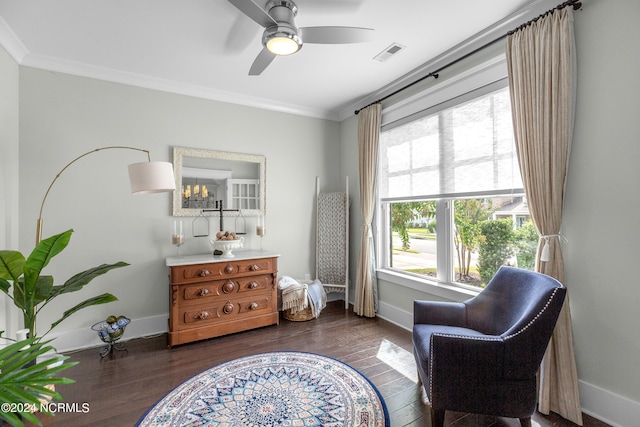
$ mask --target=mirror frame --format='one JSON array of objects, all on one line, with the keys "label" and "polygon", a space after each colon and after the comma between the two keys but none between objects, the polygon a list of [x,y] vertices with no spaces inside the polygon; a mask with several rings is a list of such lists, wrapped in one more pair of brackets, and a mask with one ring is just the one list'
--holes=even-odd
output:
[{"label": "mirror frame", "polygon": [[[173,216],[178,217],[194,217],[202,215],[201,209],[182,208],[182,203],[182,168],[184,157],[193,157],[246,162],[255,163],[259,164],[259,187],[260,209],[242,209],[242,216],[254,216],[265,215],[266,211],[266,158],[262,155],[258,155],[203,149],[183,147],[173,147],[173,163],[176,187],[173,198]],[[219,213],[214,211],[204,213],[208,216],[219,216]],[[238,215],[234,212],[229,212],[230,216]]]}]

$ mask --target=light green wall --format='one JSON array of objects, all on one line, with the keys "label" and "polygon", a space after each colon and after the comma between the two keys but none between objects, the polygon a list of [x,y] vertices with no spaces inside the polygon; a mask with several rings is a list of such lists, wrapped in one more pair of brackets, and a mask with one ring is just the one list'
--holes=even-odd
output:
[{"label": "light green wall", "polygon": [[[640,179],[640,169],[637,165],[640,153],[640,81],[637,76],[640,65],[640,49],[636,46],[640,36],[640,28],[636,22],[640,14],[640,3],[634,0],[617,0],[609,2],[585,1],[583,10],[575,12],[578,78],[575,130],[562,231],[568,242],[565,248],[566,271],[573,319],[574,340],[579,380],[584,383],[630,400],[636,408],[640,405],[640,332],[640,292],[637,277],[638,258],[637,241],[640,237],[640,223],[633,218],[640,209],[640,200],[637,196]],[[380,303],[411,314],[413,299],[436,299],[431,295],[379,280]],[[353,116],[341,122],[343,173],[357,176],[357,118]],[[361,223],[355,212],[351,222],[358,228]],[[359,251],[351,247],[354,260]]]},{"label": "light green wall", "polygon": [[577,367],[580,379],[640,403],[640,332],[640,293],[637,278],[638,259],[637,240],[640,236],[640,225],[633,216],[640,210],[640,200],[637,196],[640,173],[637,163],[640,158],[640,84],[637,76],[640,65],[640,28],[637,23],[640,12],[640,3],[635,0],[619,0],[612,2],[586,2],[583,10],[575,14],[578,67],[577,108],[562,234],[568,238],[565,253],[567,279],[572,310]]},{"label": "light green wall", "polygon": [[[19,135],[19,98],[18,94],[19,72],[19,67],[3,48],[0,48],[0,248],[8,248],[18,246],[18,226],[19,222],[18,207],[18,169],[19,159],[18,155]],[[0,317],[0,331],[5,330],[5,336],[11,336],[18,329],[18,325],[12,303],[4,294],[0,292],[0,304],[3,313]],[[14,311],[14,316],[4,316],[4,313]]]},{"label": "light green wall", "polygon": [[349,176],[350,213],[349,218],[349,240],[350,238],[349,250],[350,301],[353,303],[355,295],[355,283],[357,262],[361,237],[361,228],[362,224],[360,207],[359,190],[359,176],[357,163],[358,159],[357,126],[357,117],[354,116],[340,123],[340,166],[342,176]]},{"label": "light green wall", "polygon": [[[280,253],[279,273],[299,277],[314,271],[313,235],[314,231],[315,176],[322,176],[325,187],[332,188],[339,184],[339,164],[333,159],[339,148],[339,123],[250,108],[30,68],[22,67],[20,71],[20,246],[25,253],[33,248],[39,204],[48,184],[64,165],[79,154],[101,146],[126,145],[149,149],[153,160],[170,160],[173,145],[266,155],[267,162],[267,234],[263,247]],[[54,301],[38,320],[40,333],[64,309],[89,296],[109,290],[121,301],[80,312],[56,327],[57,332],[87,327],[111,313],[128,315],[134,320],[168,313],[168,271],[164,264],[165,257],[175,255],[177,249],[170,244],[171,193],[136,196],[130,194],[126,168],[128,164],[146,160],[144,153],[120,150],[107,150],[85,157],[66,171],[53,187],[44,209],[44,236],[71,228],[75,230],[70,246],[51,263],[48,271],[60,282],[73,274],[104,262],[126,261],[131,265],[94,280],[87,288]],[[210,251],[207,239],[187,236],[187,242],[181,249],[182,255]],[[249,235],[244,246],[259,248],[257,237]],[[212,220],[211,230],[214,235],[219,225]],[[184,224],[189,231],[191,219],[187,218]]]},{"label": "light green wall", "polygon": [[19,67],[3,48],[0,48],[0,173],[0,244],[4,246],[17,242],[17,185],[18,179],[19,107],[18,89],[19,79]]}]

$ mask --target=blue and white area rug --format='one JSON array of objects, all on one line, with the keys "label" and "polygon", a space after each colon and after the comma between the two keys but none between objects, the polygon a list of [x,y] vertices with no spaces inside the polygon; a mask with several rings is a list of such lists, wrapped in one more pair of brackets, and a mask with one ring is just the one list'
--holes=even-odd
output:
[{"label": "blue and white area rug", "polygon": [[174,389],[145,414],[137,425],[143,427],[178,426],[243,427],[288,426],[365,427],[389,427],[389,417],[383,398],[367,378],[343,362],[325,356],[296,352],[273,352],[245,357],[227,362],[200,373]]}]

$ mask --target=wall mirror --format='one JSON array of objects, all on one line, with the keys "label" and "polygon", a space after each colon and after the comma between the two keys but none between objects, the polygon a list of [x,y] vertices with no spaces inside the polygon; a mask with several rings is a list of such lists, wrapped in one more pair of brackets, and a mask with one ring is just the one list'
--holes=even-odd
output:
[{"label": "wall mirror", "polygon": [[173,147],[173,163],[176,182],[173,203],[173,216],[197,216],[202,214],[214,216],[220,215],[221,207],[224,216],[237,216],[240,209],[243,216],[264,215],[266,204],[266,161],[265,156],[181,147]]}]

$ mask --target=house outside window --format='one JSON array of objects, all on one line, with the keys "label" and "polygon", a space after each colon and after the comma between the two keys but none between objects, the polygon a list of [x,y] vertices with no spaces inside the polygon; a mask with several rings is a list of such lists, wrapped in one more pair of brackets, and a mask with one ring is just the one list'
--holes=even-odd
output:
[{"label": "house outside window", "polygon": [[416,278],[473,289],[483,288],[501,265],[514,265],[532,270],[538,237],[531,222],[516,157],[511,116],[509,93],[505,78],[393,123],[383,126],[380,137],[378,213],[379,219],[379,268]]}]

